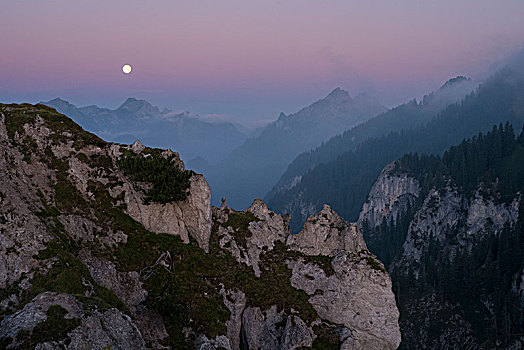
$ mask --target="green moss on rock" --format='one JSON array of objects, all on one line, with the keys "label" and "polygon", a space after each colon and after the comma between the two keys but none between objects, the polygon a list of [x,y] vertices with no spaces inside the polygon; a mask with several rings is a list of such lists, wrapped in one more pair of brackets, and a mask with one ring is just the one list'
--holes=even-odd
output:
[{"label": "green moss on rock", "polygon": [[[214,225],[210,246],[210,253],[207,254],[197,246],[183,243],[179,237],[163,234],[153,234],[143,229],[139,224],[133,232],[128,232],[128,242],[116,250],[114,256],[115,263],[119,269],[141,271],[143,277],[147,275],[148,279],[143,279],[144,286],[148,291],[147,305],[161,314],[170,335],[169,345],[178,348],[186,346],[182,328],[190,326],[194,330],[212,337],[226,333],[225,323],[229,318],[230,313],[223,303],[223,298],[220,292],[222,286],[227,290],[241,289],[246,295],[248,305],[266,310],[274,305],[290,314],[292,309],[300,313],[301,317],[310,323],[319,316],[308,301],[309,297],[306,292],[293,288],[290,282],[291,272],[286,263],[286,256],[270,252],[264,256],[263,268],[260,277],[256,277],[251,267],[236,261],[230,252],[219,249],[217,235],[218,224]],[[170,254],[164,256],[168,266],[155,264],[160,255],[167,252]]]},{"label": "green moss on rock", "polygon": [[84,130],[80,126],[64,115],[59,113],[53,108],[40,104],[33,105],[27,104],[0,104],[0,110],[6,117],[5,122],[9,138],[14,139],[16,132],[20,135],[24,134],[24,124],[35,122],[37,115],[41,117],[51,131],[50,139],[55,143],[66,142],[73,141],[74,148],[78,150],[87,145],[92,145],[103,146],[107,143],[95,135]]},{"label": "green moss on rock", "polygon": [[372,267],[371,268],[385,273],[386,271],[382,265],[372,257],[371,256],[367,256],[366,259],[368,265]]},{"label": "green moss on rock", "polygon": [[192,171],[181,170],[173,161],[174,156],[163,157],[161,154],[155,153],[142,155],[126,150],[118,161],[118,166],[132,181],[139,182],[146,182],[151,184],[151,188],[144,191],[146,195],[143,203],[148,204],[149,202],[166,203],[176,201],[182,201],[186,199],[189,192],[190,183],[190,179],[193,174]]},{"label": "green moss on rock", "polygon": [[95,283],[86,265],[79,260],[76,255],[80,248],[77,243],[70,239],[60,222],[57,218],[50,218],[46,223],[56,238],[46,244],[46,249],[42,250],[36,258],[40,260],[52,260],[52,268],[46,273],[36,273],[31,282],[32,288],[24,294],[23,298],[27,302],[39,294],[48,291],[71,294],[76,297],[85,304],[89,308],[94,308],[104,310],[115,307],[130,315],[129,309],[118,298],[112,291]]},{"label": "green moss on rock", "polygon": [[249,229],[249,224],[252,222],[256,222],[260,220],[251,212],[230,212],[228,215],[228,220],[220,225],[225,228],[231,227],[234,231],[229,233],[231,233],[237,243],[244,247],[246,247],[247,242],[246,241],[247,238],[252,237],[252,233]]},{"label": "green moss on rock", "polygon": [[26,108],[20,107],[28,105],[13,105],[0,105],[0,110],[5,116],[5,123],[7,131],[9,138],[14,139],[17,132],[20,136],[25,133],[23,127],[26,124],[34,121],[36,117],[35,114],[31,113]]},{"label": "green moss on rock", "polygon": [[328,326],[324,324],[313,326],[313,330],[317,336],[312,345],[312,349],[317,350],[336,350],[340,349],[341,344],[339,338],[338,330],[332,326]]},{"label": "green moss on rock", "polygon": [[59,305],[51,305],[47,311],[47,319],[44,321],[36,325],[31,334],[29,342],[31,346],[41,343],[51,341],[60,341],[66,338],[69,332],[80,325],[81,323],[80,319],[76,318],[66,318],[68,311]]}]

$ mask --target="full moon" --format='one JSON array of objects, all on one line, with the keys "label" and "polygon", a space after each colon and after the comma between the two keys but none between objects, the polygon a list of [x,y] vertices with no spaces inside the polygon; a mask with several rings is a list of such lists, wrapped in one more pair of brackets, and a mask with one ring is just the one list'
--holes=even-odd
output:
[{"label": "full moon", "polygon": [[122,68],[123,73],[127,74],[131,73],[132,68],[129,64],[125,64]]}]

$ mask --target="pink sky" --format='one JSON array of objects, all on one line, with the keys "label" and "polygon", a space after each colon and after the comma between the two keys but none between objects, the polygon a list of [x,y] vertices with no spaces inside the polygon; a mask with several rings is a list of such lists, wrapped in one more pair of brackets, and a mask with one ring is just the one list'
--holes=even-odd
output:
[{"label": "pink sky", "polygon": [[[0,101],[39,101],[59,96],[79,105],[92,104],[114,107],[130,96],[147,99],[160,105],[204,113],[228,113],[240,119],[275,119],[279,111],[290,113],[340,86],[354,95],[362,91],[377,96],[384,104],[393,105],[436,88],[448,78],[460,74],[481,78],[491,65],[521,46],[524,41],[524,0],[442,0],[436,1],[392,0],[219,0],[139,0],[3,0],[0,21]],[[133,73],[125,77],[121,72],[121,66],[126,63],[133,65]]]}]

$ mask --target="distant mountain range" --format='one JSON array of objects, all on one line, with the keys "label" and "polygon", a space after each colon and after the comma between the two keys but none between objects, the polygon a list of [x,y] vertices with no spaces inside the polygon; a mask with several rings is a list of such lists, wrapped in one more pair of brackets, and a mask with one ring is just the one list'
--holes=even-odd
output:
[{"label": "distant mountain range", "polygon": [[[509,122],[518,130],[524,122],[524,107],[523,103],[524,79],[510,67],[499,72],[485,82],[474,92],[466,96],[460,103],[452,104],[433,117],[415,112],[423,110],[424,103],[412,103],[410,108],[415,110],[410,119],[422,118],[425,122],[417,124],[384,134],[382,137],[373,137],[357,144],[348,151],[329,156],[325,161],[317,160],[317,165],[296,176],[292,181],[280,181],[280,189],[275,189],[266,199],[270,208],[281,213],[290,213],[292,217],[291,225],[293,230],[299,230],[309,212],[313,212],[326,203],[336,209],[345,219],[356,220],[374,181],[384,166],[405,154],[410,152],[429,153],[439,153],[451,146],[457,144],[464,138],[471,137],[480,132],[486,132],[496,124]],[[353,132],[348,132],[346,139]]]},{"label": "distant mountain range", "polygon": [[173,149],[183,155],[186,160],[198,159],[199,164],[204,164],[217,162],[228,154],[245,140],[248,135],[245,129],[233,123],[220,121],[214,122],[209,121],[189,112],[179,112],[166,109],[162,110],[146,101],[133,98],[128,98],[121,106],[114,110],[103,108],[93,105],[79,108],[72,104],[59,98],[42,103],[56,109],[61,113],[66,114],[88,131],[92,132],[107,140],[122,143],[131,143],[138,139],[148,146]]},{"label": "distant mountain range", "polygon": [[472,92],[479,84],[463,76],[459,76],[449,80],[436,91],[425,95],[419,104],[415,99],[396,107],[338,135],[330,139],[315,149],[302,153],[291,162],[286,171],[268,195],[269,198],[276,196],[281,192],[292,188],[307,171],[320,164],[332,161],[345,152],[355,149],[362,142],[375,137],[380,137],[389,133],[415,127],[428,122],[449,105],[459,102],[468,94]]},{"label": "distant mountain range", "polygon": [[363,94],[353,97],[340,88],[336,88],[326,97],[291,115],[280,114],[279,119],[268,125],[258,136],[248,139],[217,165],[198,170],[204,172],[214,192],[213,202],[217,204],[221,196],[225,196],[229,204],[238,208],[244,208],[248,206],[254,197],[263,197],[277,181],[285,170],[291,160],[301,153],[317,146],[327,139],[388,110],[374,98]]}]

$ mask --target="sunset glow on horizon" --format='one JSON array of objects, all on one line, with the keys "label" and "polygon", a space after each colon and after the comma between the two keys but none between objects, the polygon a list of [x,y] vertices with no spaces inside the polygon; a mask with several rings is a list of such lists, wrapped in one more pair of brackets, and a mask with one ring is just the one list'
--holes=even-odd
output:
[{"label": "sunset glow on horizon", "polygon": [[[94,104],[114,107],[130,96],[151,99],[153,103],[170,107],[176,106],[202,113],[225,113],[247,118],[274,118],[280,110],[290,113],[339,86],[354,95],[363,92],[376,96],[386,105],[394,105],[435,88],[452,76],[463,74],[478,78],[489,71],[490,66],[520,47],[524,38],[524,1],[459,1],[419,2],[414,0],[390,1],[316,1],[310,0],[250,1],[240,0],[210,1],[90,1],[8,1],[3,6],[4,17],[0,24],[0,40],[2,47],[0,58],[0,100],[37,101],[59,96],[79,105]],[[123,60],[133,62],[133,74],[122,74]]]}]

